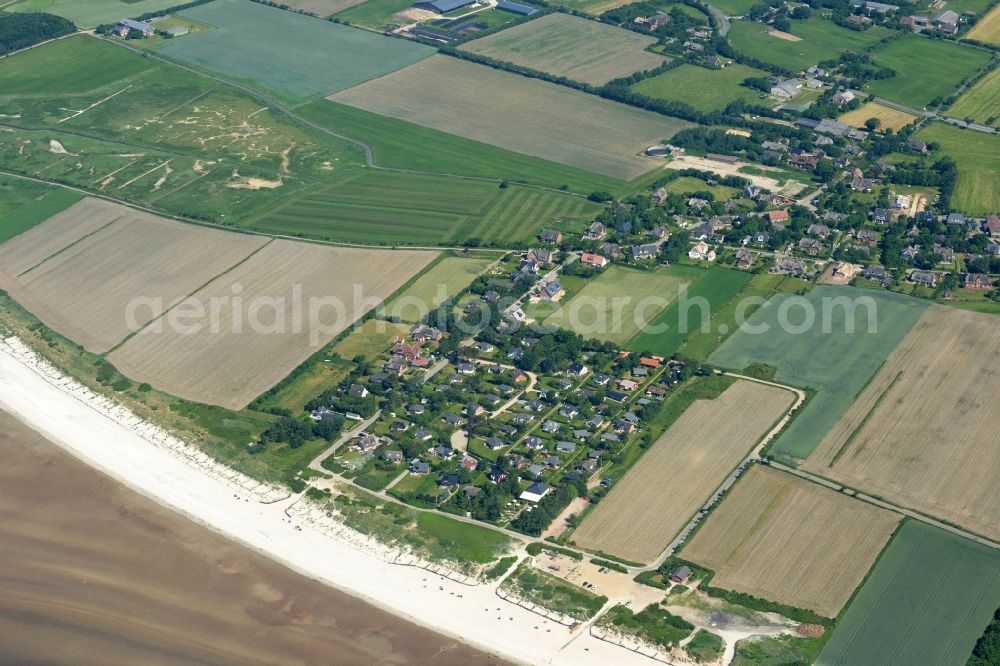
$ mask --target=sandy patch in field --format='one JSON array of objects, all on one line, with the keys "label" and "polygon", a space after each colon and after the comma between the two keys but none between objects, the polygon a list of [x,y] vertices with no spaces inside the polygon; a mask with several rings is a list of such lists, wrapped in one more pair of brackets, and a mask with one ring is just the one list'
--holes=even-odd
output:
[{"label": "sandy patch in field", "polygon": [[[4,280],[3,285],[11,296],[49,326],[94,353],[104,353],[121,341],[133,330],[149,322],[161,312],[244,259],[268,241],[264,237],[235,234],[172,221],[126,207],[90,199],[80,202],[97,208],[103,216],[99,219],[111,224],[76,242],[73,234],[67,234],[63,241],[66,245],[55,254],[13,280]],[[37,227],[44,233],[58,234],[59,228],[48,221]],[[16,254],[21,246],[16,237],[4,250]],[[142,302],[132,312],[129,306]]]},{"label": "sandy patch in field", "polygon": [[[437,256],[437,252],[377,250],[333,247],[278,239],[180,304],[160,325],[149,326],[110,355],[112,362],[126,375],[190,400],[240,409],[277,382],[364,314],[398,289]],[[170,325],[172,317],[184,320],[181,326]]]},{"label": "sandy patch in field", "polygon": [[[782,185],[777,179],[757,174],[740,173],[739,169],[751,165],[739,161],[729,164],[693,155],[679,155],[673,157],[665,164],[665,168],[673,170],[680,170],[692,168],[705,171],[709,171],[724,176],[736,176],[744,178],[761,188],[787,196],[793,196],[805,188],[804,184],[797,181],[791,180]],[[764,171],[772,170],[765,165],[754,164],[753,166]]]},{"label": "sandy patch in field", "polygon": [[65,148],[59,141],[54,139],[49,139],[49,149],[51,153],[67,155],[70,154]]},{"label": "sandy patch in field", "polygon": [[715,400],[700,400],[693,403],[655,443],[594,509],[572,535],[573,541],[583,548],[603,551],[630,561],[649,562],[656,558],[754,446],[781,417],[794,401],[793,394],[783,389],[739,379]]},{"label": "sandy patch in field", "polygon": [[250,190],[275,189],[282,186],[283,182],[280,178],[276,180],[271,180],[253,177],[249,177],[241,176],[238,172],[234,171],[232,177],[237,181],[227,183],[225,187],[233,189],[246,189]]},{"label": "sandy patch in field", "polygon": [[900,520],[900,516],[782,472],[757,465],[749,469],[682,551],[682,557],[714,570],[713,586],[747,593],[799,607],[810,609],[833,618],[847,602],[872,566]]},{"label": "sandy patch in field", "polygon": [[566,520],[574,515],[580,516],[589,503],[588,499],[584,497],[577,497],[571,501],[563,511],[551,522],[549,526],[539,537],[543,539],[549,537],[557,537],[570,528]]},{"label": "sandy patch in field", "polygon": [[791,42],[795,42],[802,41],[802,38],[792,34],[778,30],[774,29],[770,29],[767,34],[775,38]]},{"label": "sandy patch in field", "polygon": [[1000,347],[1000,327],[995,316],[935,305],[926,312],[887,359],[884,365],[806,462],[804,468],[886,500],[940,518],[994,539],[1000,539],[1000,443]]}]

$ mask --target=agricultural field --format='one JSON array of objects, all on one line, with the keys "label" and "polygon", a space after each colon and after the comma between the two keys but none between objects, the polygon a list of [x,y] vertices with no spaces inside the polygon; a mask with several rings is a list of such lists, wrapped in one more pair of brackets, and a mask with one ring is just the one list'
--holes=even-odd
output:
[{"label": "agricultural field", "polygon": [[[457,134],[461,136],[623,180],[630,180],[654,168],[657,163],[640,155],[645,148],[666,139],[691,124],[633,108],[543,81],[532,79],[438,54],[403,70],[331,95],[333,101]],[[565,109],[575,109],[574,123],[565,122]],[[506,111],[502,114],[495,113],[498,107]]]},{"label": "agricultural field", "polygon": [[461,50],[600,87],[614,79],[659,67],[666,59],[645,49],[656,43],[656,38],[568,14],[553,13],[464,44]]},{"label": "agricultural field", "polygon": [[408,20],[403,14],[412,7],[412,0],[366,0],[339,12],[335,15],[339,21],[347,25],[356,25],[375,30],[382,31],[396,28],[413,20]]},{"label": "agricultural field", "polygon": [[390,347],[397,337],[405,337],[411,330],[411,326],[373,318],[367,320],[332,347],[331,352],[339,355],[341,359],[352,360],[358,356],[362,356],[371,361]]},{"label": "agricultural field", "polygon": [[794,395],[787,390],[739,379],[714,400],[697,400],[671,425],[585,519],[573,534],[573,539],[580,547],[606,552],[629,561],[646,562],[653,561],[755,445],[783,415],[793,402]]},{"label": "agricultural field", "polygon": [[991,45],[1000,46],[1000,7],[994,7],[989,13],[981,18],[972,29],[965,35],[964,39],[975,40]]},{"label": "agricultural field", "polygon": [[983,462],[1000,459],[1000,419],[995,398],[1000,392],[1000,362],[995,355],[978,353],[1000,345],[1000,333],[995,316],[934,305],[917,322],[833,429],[826,436],[803,468],[890,501],[938,517],[994,539],[1000,539],[1000,500],[995,491],[994,466]]},{"label": "agricultural field", "polygon": [[1000,128],[1000,68],[997,68],[978,81],[961,95],[947,111],[949,116],[961,119],[971,118],[975,122]]},{"label": "agricultural field", "polygon": [[[0,263],[12,265],[18,273],[3,280],[8,293],[47,325],[94,353],[104,353],[208,282],[250,256],[267,242],[265,237],[241,235],[183,224],[100,200],[85,199],[48,222],[3,247]],[[42,259],[38,250],[50,248],[49,241],[62,246]],[[84,229],[72,228],[63,236],[57,232],[67,227],[67,221]],[[79,230],[96,229],[80,238]]]},{"label": "agricultural field", "polygon": [[678,295],[681,289],[702,276],[700,271],[683,267],[660,268],[647,271],[611,265],[603,271],[598,277],[588,280],[580,290],[544,320],[546,325],[555,325],[575,331],[585,337],[623,344],[645,329]]},{"label": "agricultural field", "polygon": [[243,223],[247,228],[289,235],[302,235],[328,240],[387,245],[459,243],[475,237],[486,244],[525,242],[535,237],[543,226],[562,226],[567,222],[582,222],[592,219],[600,209],[599,205],[579,196],[513,185],[503,188],[494,182],[433,175],[400,173],[387,171],[360,170],[326,186],[307,192],[261,216]]},{"label": "agricultural field", "polygon": [[709,113],[723,110],[734,101],[741,101],[751,104],[761,104],[761,92],[740,85],[746,78],[767,76],[767,72],[733,62],[723,69],[711,69],[691,64],[685,64],[639,82],[630,87],[633,91],[655,99],[686,103],[701,113]]},{"label": "agricultural field", "polygon": [[629,0],[564,0],[559,4],[573,10],[583,12],[593,16],[597,16],[616,8],[629,4]]},{"label": "agricultural field", "polygon": [[116,23],[124,17],[136,17],[146,13],[164,10],[182,3],[177,0],[19,0],[12,3],[4,3],[4,11],[25,12],[43,12],[60,16],[69,19],[80,29],[93,28],[102,24]]},{"label": "agricultural field", "polygon": [[816,662],[823,666],[912,666],[916,664],[933,664],[937,666],[965,666],[975,644],[1000,604],[1000,555],[996,550],[914,520],[908,520],[902,526],[878,561],[870,576],[850,604]]},{"label": "agricultural field", "polygon": [[283,3],[296,10],[307,12],[323,18],[327,17],[364,2],[366,0],[285,0]]},{"label": "agricultural field", "polygon": [[[23,233],[79,201],[83,196],[75,191],[62,188],[50,187],[29,181],[0,177],[0,244]],[[0,268],[0,275],[5,272]]]},{"label": "agricultural field", "polygon": [[100,89],[113,83],[126,82],[158,66],[154,62],[131,53],[112,44],[87,36],[82,35],[67,38],[21,52],[12,57],[4,58],[0,67],[0,89],[4,103],[11,97],[43,95],[48,96],[70,96]]},{"label": "agricultural field", "polygon": [[625,190],[626,182],[543,159],[528,156],[426,127],[325,100],[321,100],[298,108],[297,112],[309,119],[338,133],[366,143],[372,147],[377,165],[387,167],[506,180],[512,183],[527,183],[553,188],[564,188],[577,193],[587,194],[597,190],[619,193]]},{"label": "agricultural field", "polygon": [[880,123],[879,129],[884,132],[887,128],[897,132],[918,119],[918,116],[873,102],[869,102],[854,110],[839,116],[839,121],[853,127],[864,128],[866,121],[872,118],[878,119]]},{"label": "agricultural field", "polygon": [[795,41],[768,34],[769,27],[758,22],[733,21],[729,37],[730,42],[738,51],[762,61],[794,71],[800,71],[825,60],[835,58],[845,50],[861,50],[892,34],[889,30],[876,26],[861,32],[843,28],[830,21],[818,18],[814,18],[803,21],[792,21],[791,34],[799,39]]},{"label": "agricultural field", "polygon": [[[892,293],[846,287],[817,286],[804,296],[777,294],[751,314],[745,327],[731,335],[709,358],[710,363],[739,372],[754,362],[775,366],[775,381],[811,389],[816,392],[771,447],[770,452],[783,463],[795,465],[809,456],[839,419],[889,355],[926,310],[928,302]],[[805,326],[808,311],[815,314],[813,325]]]},{"label": "agricultural field", "polygon": [[760,465],[755,465],[748,470],[683,550],[683,558],[716,571],[710,583],[715,587],[742,592],[796,607],[809,609],[828,617],[835,617],[864,579],[899,523],[898,515],[851,498],[824,487]]},{"label": "agricultural field", "polygon": [[442,303],[467,287],[492,264],[498,260],[499,255],[475,254],[445,256],[435,263],[385,305],[385,312],[387,316],[411,323],[416,323]]},{"label": "agricultural field", "polygon": [[180,16],[213,26],[215,30],[167,42],[157,50],[163,55],[208,70],[239,82],[267,89],[294,100],[322,96],[383,75],[411,64],[434,53],[434,48],[402,40],[394,39],[244,0],[218,0],[208,4],[182,10]]},{"label": "agricultural field", "polygon": [[917,108],[927,107],[936,100],[946,98],[953,93],[964,80],[984,67],[990,60],[990,53],[944,40],[930,39],[911,33],[875,49],[871,54],[875,64],[889,68],[896,72],[896,77],[871,81],[865,86],[866,92]]},{"label": "agricultural field", "polygon": [[747,12],[752,7],[756,4],[755,0],[718,0],[711,4],[716,7],[729,16],[740,16]]},{"label": "agricultural field", "polygon": [[198,402],[240,410],[281,379],[373,307],[397,290],[436,257],[436,252],[375,250],[330,247],[277,239],[188,298],[178,308],[184,326],[149,326],[110,354],[109,359],[124,375],[149,383],[169,393]]},{"label": "agricultural field", "polygon": [[938,145],[939,153],[951,157],[957,163],[959,175],[951,202],[952,207],[969,215],[981,216],[1000,209],[1000,137],[957,128],[943,123],[934,122],[925,125],[915,137]]},{"label": "agricultural field", "polygon": [[691,272],[692,281],[683,298],[679,298],[668,305],[655,319],[650,329],[640,331],[626,345],[629,350],[668,357],[674,354],[687,340],[717,329],[716,315],[726,310],[729,303],[739,295],[752,277],[746,272],[713,267],[708,269],[696,268],[700,275]]}]

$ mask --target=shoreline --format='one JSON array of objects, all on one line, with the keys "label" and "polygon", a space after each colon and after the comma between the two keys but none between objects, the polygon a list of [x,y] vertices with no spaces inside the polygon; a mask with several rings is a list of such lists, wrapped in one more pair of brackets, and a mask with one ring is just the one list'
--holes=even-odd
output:
[{"label": "shoreline", "polygon": [[[496,596],[494,583],[470,587],[421,568],[392,564],[367,551],[331,537],[284,513],[300,497],[292,496],[265,504],[220,477],[211,476],[180,457],[181,453],[157,445],[120,423],[73,391],[90,392],[81,385],[57,372],[16,339],[0,341],[0,407],[86,464],[165,507],[308,578],[333,587],[406,620],[515,663],[591,666],[649,664],[651,660],[581,632],[575,635],[566,628]],[[58,386],[30,365],[39,363],[51,377],[58,377]]]}]

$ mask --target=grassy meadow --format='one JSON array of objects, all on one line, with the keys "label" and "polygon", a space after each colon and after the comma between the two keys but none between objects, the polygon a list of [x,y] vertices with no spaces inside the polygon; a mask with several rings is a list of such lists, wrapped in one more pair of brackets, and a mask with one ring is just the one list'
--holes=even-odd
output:
[{"label": "grassy meadow", "polygon": [[181,0],[20,0],[12,4],[3,2],[5,11],[22,12],[43,12],[60,16],[69,19],[80,29],[93,28],[102,24],[116,23],[124,17],[137,17],[146,13],[163,10],[181,4]]},{"label": "grassy meadow", "polygon": [[406,66],[433,53],[433,48],[404,40],[393,39],[314,18],[243,0],[217,0],[212,3],[182,10],[181,16],[214,26],[215,30],[166,42],[158,50],[162,55],[203,68],[236,81],[272,91],[291,99],[318,97],[346,88]]},{"label": "grassy meadow", "polygon": [[761,92],[740,85],[746,78],[767,76],[767,73],[741,64],[733,63],[721,70],[705,68],[697,65],[685,64],[634,84],[631,89],[635,92],[657,99],[686,103],[698,111],[708,113],[725,109],[730,103],[740,100],[752,104],[760,103]]},{"label": "grassy meadow", "polygon": [[952,207],[969,215],[982,215],[1000,210],[1000,136],[962,129],[942,123],[929,123],[923,127],[917,135],[919,139],[937,144],[941,154],[947,155],[956,161],[959,171],[959,176],[951,202]]},{"label": "grassy meadow", "polygon": [[853,599],[816,662],[825,666],[910,666],[914,664],[934,664],[940,666],[964,666],[973,648],[1000,603],[1000,555],[993,549],[917,521],[906,521],[883,553],[866,582]]},{"label": "grassy meadow", "polygon": [[2,178],[0,182],[0,244],[1,244],[37,225],[82,199],[83,195],[75,191],[57,187],[49,188],[30,181],[18,181],[14,179]]},{"label": "grassy meadow", "polygon": [[453,296],[467,287],[478,275],[483,273],[500,255],[476,254],[461,255],[444,255],[414,280],[385,305],[385,311],[389,317],[396,317],[404,321],[415,323],[421,319],[423,315],[439,306],[444,300]]},{"label": "grassy meadow", "polygon": [[703,316],[711,316],[710,327],[715,328],[715,318],[733,298],[737,296],[750,280],[750,275],[744,272],[714,267],[706,269],[684,267],[686,271],[694,271],[692,281],[684,295],[668,305],[652,323],[653,327],[666,328],[662,331],[641,331],[628,342],[627,348],[636,352],[646,352],[667,357],[675,353],[689,339],[702,334],[700,323]]},{"label": "grassy meadow", "polygon": [[975,122],[1000,128],[1000,67],[985,76],[962,94],[947,111],[948,115],[960,119],[970,118]]},{"label": "grassy meadow", "polygon": [[930,39],[913,34],[904,36],[875,49],[872,54],[875,63],[896,71],[895,77],[870,82],[865,89],[871,93],[899,103],[918,108],[929,106],[933,100],[947,97],[956,90],[962,81],[986,65],[990,59],[990,53],[944,40]]},{"label": "grassy meadow", "polygon": [[[747,326],[731,335],[709,358],[710,363],[739,372],[755,361],[776,367],[775,380],[816,391],[815,395],[800,410],[799,414],[772,445],[771,452],[782,462],[793,465],[809,456],[876,372],[886,358],[924,312],[928,302],[890,293],[841,287],[818,286],[804,296],[781,294],[775,296],[748,317]],[[853,318],[848,319],[846,310],[832,299],[872,299],[857,302]],[[814,312],[814,324],[807,326],[805,312]],[[869,332],[869,316],[873,316],[874,332]]]},{"label": "grassy meadow", "polygon": [[557,226],[568,221],[583,222],[592,218],[601,207],[583,197],[514,185],[501,188],[496,182],[430,175],[370,170],[359,170],[327,186],[312,190],[245,224],[247,228],[275,233],[370,244],[399,245],[459,243],[474,238],[486,243],[528,242],[544,226]]},{"label": "grassy meadow", "polygon": [[892,34],[889,30],[879,27],[874,27],[862,32],[853,31],[839,26],[830,21],[818,18],[813,18],[803,21],[793,21],[790,33],[800,38],[799,42],[768,35],[769,27],[757,22],[733,21],[729,37],[731,44],[739,51],[765,62],[795,71],[805,69],[822,61],[835,58],[845,50],[861,50]]}]

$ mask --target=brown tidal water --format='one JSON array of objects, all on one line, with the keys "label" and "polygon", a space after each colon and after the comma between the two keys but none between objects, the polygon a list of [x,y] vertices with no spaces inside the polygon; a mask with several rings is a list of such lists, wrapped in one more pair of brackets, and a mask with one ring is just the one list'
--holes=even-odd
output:
[{"label": "brown tidal water", "polygon": [[364,602],[295,573],[180,516],[91,469],[9,415],[0,410],[0,664],[185,664],[279,664],[472,666],[505,662],[438,634],[409,623]]}]

